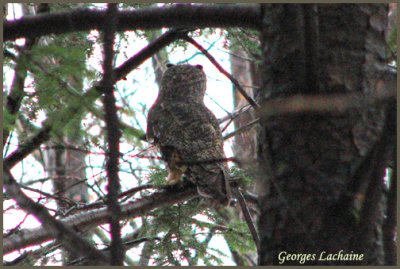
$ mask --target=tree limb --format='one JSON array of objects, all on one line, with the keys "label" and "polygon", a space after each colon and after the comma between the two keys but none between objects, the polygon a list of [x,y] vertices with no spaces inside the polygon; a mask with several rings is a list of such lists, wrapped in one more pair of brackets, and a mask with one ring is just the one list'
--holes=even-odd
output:
[{"label": "tree limb", "polygon": [[[197,189],[194,187],[186,187],[180,190],[170,189],[154,193],[146,197],[133,201],[131,201],[121,205],[121,219],[131,218],[141,216],[154,209],[186,201],[198,196]],[[54,235],[48,230],[40,227],[36,229],[26,230],[21,230],[18,234],[14,234],[3,240],[3,250],[4,254],[30,246],[35,245],[54,238]],[[87,230],[92,227],[106,223],[108,220],[108,210],[104,206],[103,208],[93,210],[72,215],[59,221],[64,225],[79,231]]]},{"label": "tree limb", "polygon": [[[38,41],[38,38],[33,37],[27,39],[25,43],[21,49],[23,53],[21,53],[15,58],[16,64],[14,70],[14,76],[13,80],[7,99],[6,108],[9,114],[15,116],[21,108],[22,100],[25,94],[24,88],[25,80],[27,76],[27,67],[25,62],[24,64],[24,59],[26,52],[31,50],[35,46]],[[38,5],[38,13],[48,12],[48,4],[42,3]],[[8,129],[3,129],[3,148],[6,143],[10,132]],[[14,125],[16,120],[16,116],[9,124]],[[7,54],[7,50],[5,50],[5,55]],[[10,52],[9,56],[14,54]]]},{"label": "tree limb", "polygon": [[370,105],[387,101],[396,98],[396,88],[394,87],[382,92],[372,95],[368,95],[359,93],[339,94],[298,95],[290,97],[277,98],[266,101],[262,104],[260,109],[256,112],[258,116],[263,116],[265,119],[274,115],[280,115],[294,113],[316,112],[323,113],[329,112],[336,113],[343,113],[350,109],[360,108],[364,108]]},{"label": "tree limb", "polygon": [[[260,24],[260,14],[258,5],[252,4],[218,5],[203,5],[180,4],[170,6],[145,8],[136,10],[124,11],[119,12],[118,17],[117,31],[123,31],[139,29],[145,30],[166,27],[195,27],[199,28],[214,27],[245,27],[257,29]],[[106,11],[102,10],[86,9],[76,9],[71,11],[51,14],[47,15],[27,16],[17,20],[9,21],[4,21],[4,41],[13,40],[19,38],[38,37],[51,34],[62,34],[77,31],[87,31],[95,29],[101,29],[106,17]]]},{"label": "tree limb", "polygon": [[[7,167],[5,167],[4,182],[6,193],[11,197],[16,200],[20,207],[26,211],[34,215],[43,225],[42,229],[44,229],[50,237],[57,239],[64,244],[68,251],[78,256],[82,255],[82,253],[86,253],[87,256],[96,261],[96,264],[105,264],[109,261],[104,255],[83,239],[69,227],[49,214],[49,212],[41,205],[36,203],[23,193]],[[8,237],[12,239],[12,236]]]}]

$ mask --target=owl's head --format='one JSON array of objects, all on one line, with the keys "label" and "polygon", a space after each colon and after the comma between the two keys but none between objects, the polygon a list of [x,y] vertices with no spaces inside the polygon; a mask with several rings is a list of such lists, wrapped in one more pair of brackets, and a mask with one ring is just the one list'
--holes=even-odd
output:
[{"label": "owl's head", "polygon": [[185,64],[179,65],[167,64],[167,69],[163,75],[161,83],[161,89],[159,95],[164,100],[182,101],[203,102],[204,97],[206,90],[206,76],[201,65],[189,65]]}]

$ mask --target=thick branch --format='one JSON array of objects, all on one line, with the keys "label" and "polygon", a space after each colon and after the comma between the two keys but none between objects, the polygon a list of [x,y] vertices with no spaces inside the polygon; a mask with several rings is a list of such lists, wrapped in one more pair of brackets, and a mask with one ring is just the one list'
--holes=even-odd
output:
[{"label": "thick branch", "polygon": [[[14,125],[16,120],[16,115],[20,109],[25,92],[24,91],[24,87],[25,81],[27,74],[27,66],[24,62],[25,60],[26,52],[31,50],[38,40],[38,38],[31,38],[27,39],[23,47],[21,48],[22,52],[15,58],[16,64],[14,70],[14,76],[12,84],[9,93],[7,97],[7,101],[6,108],[9,114],[14,116],[13,120],[8,125]],[[48,12],[48,4],[43,3],[38,5],[38,13]],[[10,132],[8,129],[3,129],[3,148],[6,143]]]},{"label": "thick branch", "polygon": [[[254,4],[226,5],[200,5],[180,4],[164,7],[153,7],[135,10],[123,11],[118,14],[118,23],[116,27],[117,31],[122,31],[140,29],[153,29],[165,27],[195,27],[199,28],[214,27],[239,27],[258,28],[260,24],[260,14],[258,6]],[[76,31],[87,31],[95,29],[100,29],[105,20],[106,11],[89,9],[77,9],[72,11],[46,15],[28,16],[22,18],[14,21],[6,21],[4,24],[4,41],[18,39],[16,38],[38,37],[51,34],[61,34]]]},{"label": "thick branch", "polygon": [[[197,189],[194,187],[189,187],[179,190],[175,190],[171,189],[163,191],[157,192],[147,197],[134,201],[128,202],[122,205],[121,206],[121,219],[127,219],[143,215],[154,209],[171,205],[177,203],[183,202],[197,196]],[[32,230],[24,230],[3,240],[3,247],[4,255],[13,251],[44,242],[44,241],[53,239],[54,235],[46,229],[42,227]],[[60,220],[61,223],[76,230],[83,231],[95,226],[108,222],[108,209],[104,207],[102,208],[76,214]]]},{"label": "thick branch", "polygon": [[328,112],[335,113],[343,113],[350,109],[365,108],[371,105],[387,101],[391,99],[395,101],[396,95],[396,88],[394,87],[378,94],[372,95],[367,95],[359,93],[319,95],[299,95],[290,97],[278,98],[265,101],[257,112],[258,116],[262,116],[265,118],[275,115],[280,115],[292,113],[300,113],[315,112],[324,113]]},{"label": "thick branch", "polygon": [[[294,113],[308,113],[312,112],[323,113],[343,113],[351,109],[365,108],[371,105],[396,99],[396,74],[388,71],[384,86],[386,88],[378,94],[372,95],[367,95],[358,93],[322,95],[299,95],[290,97],[278,98],[265,101],[257,111],[258,116],[263,116],[267,118],[274,115],[280,115]],[[224,136],[224,140],[228,139],[247,130],[260,122],[258,118],[232,132]]]}]

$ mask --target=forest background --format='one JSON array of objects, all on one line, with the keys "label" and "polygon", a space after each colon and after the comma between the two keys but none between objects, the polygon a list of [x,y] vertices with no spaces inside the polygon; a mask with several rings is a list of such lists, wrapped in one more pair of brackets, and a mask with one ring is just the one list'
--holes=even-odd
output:
[{"label": "forest background", "polygon": [[[397,62],[396,4],[358,5],[277,5],[119,4],[117,13],[115,5],[83,4],[8,4],[5,9],[8,21],[4,24],[3,105],[4,187],[4,263],[10,265],[75,265],[105,263],[135,265],[252,265],[279,264],[278,254],[284,250],[290,253],[319,253],[322,246],[334,253],[340,249],[366,254],[361,264],[396,264],[395,208],[396,186],[394,121]],[[247,215],[240,206],[218,210],[208,207],[190,186],[180,189],[165,189],[165,167],[156,149],[145,141],[144,133],[147,111],[156,97],[162,74],[168,62],[202,64],[209,80],[206,103],[219,119],[225,138],[225,147],[232,176],[236,178],[249,210]],[[129,17],[140,22],[138,27],[133,27]],[[27,17],[26,21],[13,21],[19,16]],[[340,241],[331,236],[340,231]],[[258,230],[256,237],[251,227],[252,223]]]}]

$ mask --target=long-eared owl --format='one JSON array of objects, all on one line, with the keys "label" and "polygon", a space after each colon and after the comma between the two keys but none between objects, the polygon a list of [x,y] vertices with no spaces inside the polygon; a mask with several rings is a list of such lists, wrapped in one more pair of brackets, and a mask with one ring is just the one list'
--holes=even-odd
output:
[{"label": "long-eared owl", "polygon": [[223,149],[223,137],[216,117],[204,104],[204,98],[206,90],[206,76],[201,65],[177,65],[167,64],[168,68],[162,77],[160,90],[157,99],[149,111],[147,122],[147,139],[160,149],[163,160],[168,164],[168,176],[167,181],[169,185],[177,184],[181,179],[183,175],[196,184],[200,195],[211,199],[219,204],[228,204],[230,200],[230,193],[226,163],[220,160],[226,158]]}]

